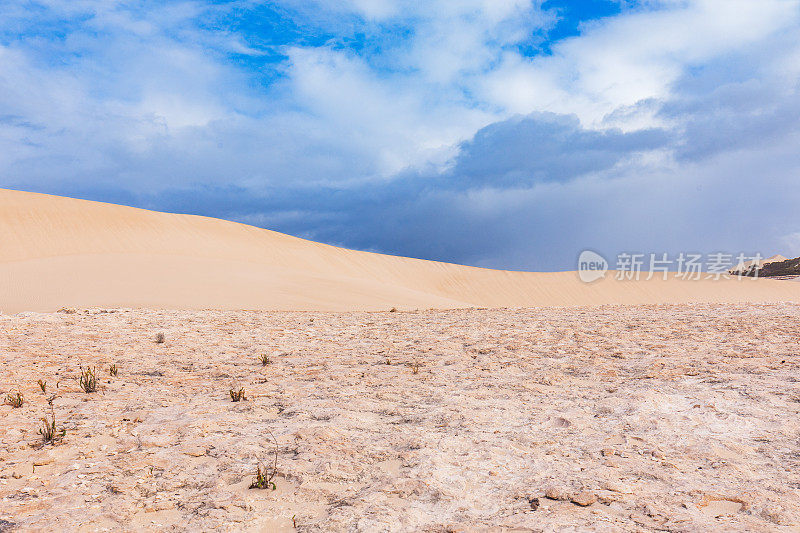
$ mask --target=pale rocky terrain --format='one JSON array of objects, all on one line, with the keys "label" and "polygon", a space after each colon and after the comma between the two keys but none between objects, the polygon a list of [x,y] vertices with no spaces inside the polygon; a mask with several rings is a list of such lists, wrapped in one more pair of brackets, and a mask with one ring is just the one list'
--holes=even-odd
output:
[{"label": "pale rocky terrain", "polygon": [[[23,392],[24,407],[0,406],[0,530],[121,530],[389,531],[795,531],[800,527],[800,306],[794,304],[702,305],[360,313],[101,310],[0,316],[0,390]],[[51,393],[57,421],[67,432],[60,444],[43,446],[37,431]],[[277,440],[277,490],[248,489],[258,462],[270,464],[275,448],[271,435]],[[102,379],[97,393],[82,393],[77,380],[80,366],[96,366]],[[232,403],[228,390],[244,386],[248,400]],[[117,377],[108,375],[109,364],[119,365]],[[271,359],[264,367],[257,357],[263,353]],[[35,382],[47,381],[47,395]]]}]

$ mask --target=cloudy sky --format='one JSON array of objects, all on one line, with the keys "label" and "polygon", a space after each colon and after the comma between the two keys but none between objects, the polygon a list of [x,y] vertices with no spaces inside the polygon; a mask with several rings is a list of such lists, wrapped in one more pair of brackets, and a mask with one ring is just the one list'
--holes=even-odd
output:
[{"label": "cloudy sky", "polygon": [[611,257],[620,252],[716,252],[800,255],[800,0],[340,0],[212,1],[8,0],[0,1],[0,186],[231,219],[345,247],[483,266],[528,270],[574,270],[578,253],[588,247]]}]

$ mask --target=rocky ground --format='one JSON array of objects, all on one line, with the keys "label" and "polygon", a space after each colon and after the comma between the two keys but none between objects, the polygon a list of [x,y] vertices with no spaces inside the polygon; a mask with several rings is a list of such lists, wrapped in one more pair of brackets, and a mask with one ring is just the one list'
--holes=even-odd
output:
[{"label": "rocky ground", "polygon": [[[23,407],[0,406],[0,530],[100,530],[407,531],[797,531],[800,524],[800,305],[614,307],[571,309],[481,310],[364,313],[187,312],[103,310],[0,316],[0,390],[23,394]],[[59,442],[43,445],[38,431],[51,399],[57,426],[67,432]],[[259,462],[269,468],[277,451],[276,490],[249,489]],[[77,380],[80,367],[97,367],[99,391],[83,393]],[[233,402],[228,391],[244,387],[246,401]]]}]

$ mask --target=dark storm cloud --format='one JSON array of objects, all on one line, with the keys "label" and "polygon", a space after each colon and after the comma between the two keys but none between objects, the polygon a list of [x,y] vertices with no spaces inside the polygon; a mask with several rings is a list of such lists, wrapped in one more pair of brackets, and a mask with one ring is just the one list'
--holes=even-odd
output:
[{"label": "dark storm cloud", "polygon": [[662,105],[659,115],[675,124],[680,136],[675,155],[679,160],[696,161],[722,153],[742,149],[751,149],[768,146],[800,131],[800,79],[796,76],[787,75],[783,67],[771,63],[771,53],[781,58],[781,48],[773,42],[772,47],[765,50],[753,50],[717,59],[686,73],[675,85],[675,94]]},{"label": "dark storm cloud", "polygon": [[665,131],[657,129],[643,130],[627,133],[614,129],[599,131],[583,129],[577,116],[548,113],[538,113],[522,117],[517,117],[490,125],[478,131],[472,139],[462,144],[462,150],[453,171],[454,179],[464,182],[464,186],[487,186],[504,187],[523,186],[546,181],[567,181],[585,174],[609,169],[630,154],[664,147],[670,139]]}]

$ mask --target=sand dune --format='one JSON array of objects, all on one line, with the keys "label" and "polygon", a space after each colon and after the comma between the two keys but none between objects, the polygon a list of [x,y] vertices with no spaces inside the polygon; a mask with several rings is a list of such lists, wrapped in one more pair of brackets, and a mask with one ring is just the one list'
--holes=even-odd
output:
[{"label": "sand dune", "polygon": [[491,270],[356,251],[321,244],[246,225],[199,216],[161,213],[121,206],[18,191],[0,190],[0,312],[52,311],[62,307],[116,307],[192,309],[206,308],[337,311],[424,308],[554,306],[704,302],[800,302],[800,285],[770,280],[687,281],[680,280],[616,281],[612,277],[590,284],[582,283],[574,272],[532,273]]}]

